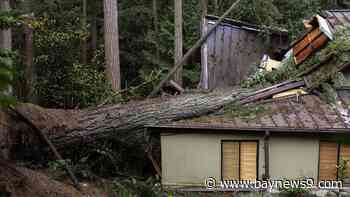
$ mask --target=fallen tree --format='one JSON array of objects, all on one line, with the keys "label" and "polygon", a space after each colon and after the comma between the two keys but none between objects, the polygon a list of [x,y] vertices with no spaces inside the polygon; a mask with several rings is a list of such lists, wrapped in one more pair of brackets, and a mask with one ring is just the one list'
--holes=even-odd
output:
[{"label": "fallen tree", "polygon": [[[55,146],[59,149],[72,145],[94,141],[119,135],[129,133],[135,136],[139,135],[137,131],[143,131],[144,126],[153,125],[203,115],[217,110],[223,106],[244,97],[245,93],[238,90],[224,92],[200,93],[187,94],[182,96],[170,98],[159,98],[136,102],[136,101],[126,104],[120,104],[82,110],[71,110],[47,109],[31,104],[18,104],[14,109],[26,117],[50,139]],[[0,141],[1,147],[13,148],[16,144],[21,143],[15,140],[28,139],[20,136],[22,135],[29,136],[35,134],[33,130],[14,113],[9,110],[3,110],[1,114],[2,118],[2,128],[0,131],[0,136],[3,136]]]},{"label": "fallen tree", "polygon": [[[292,89],[304,87],[311,91],[315,89],[319,89],[322,84],[327,83],[334,85],[334,79],[338,76],[339,72],[348,66],[350,61],[347,55],[350,49],[350,42],[347,41],[347,37],[350,33],[350,29],[345,29],[338,38],[324,49],[314,55],[313,58],[307,61],[296,69],[292,65],[286,65],[284,69],[263,75],[267,79],[272,78],[274,83],[277,79],[280,83],[261,90],[237,89],[227,91],[201,92],[185,94],[177,97],[149,99],[144,101],[135,101],[125,104],[112,105],[80,110],[47,109],[31,104],[19,104],[13,108],[29,121],[24,121],[19,115],[8,109],[0,110],[0,162],[5,153],[13,157],[15,156],[10,154],[16,151],[18,145],[25,143],[33,146],[37,141],[34,136],[38,136],[30,125],[32,124],[46,136],[51,143],[59,149],[67,149],[71,146],[79,144],[84,144],[114,137],[118,138],[123,135],[127,135],[141,139],[145,138],[144,129],[149,125],[155,125],[205,115],[216,111],[229,104],[248,104],[259,100],[271,98],[274,95]],[[0,164],[0,172],[11,171],[18,177],[27,177],[11,166],[6,171],[6,166]],[[253,78],[251,84],[260,82]],[[24,179],[20,178],[15,180],[20,182]],[[0,176],[0,183],[2,179]],[[293,67],[293,69],[287,69]]]}]

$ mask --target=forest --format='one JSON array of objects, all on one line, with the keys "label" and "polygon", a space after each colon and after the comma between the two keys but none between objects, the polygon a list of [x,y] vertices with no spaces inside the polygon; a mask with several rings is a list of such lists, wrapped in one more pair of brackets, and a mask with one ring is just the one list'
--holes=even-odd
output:
[{"label": "forest", "polygon": [[[7,116],[1,117],[1,124],[12,124],[8,127],[29,128],[44,139],[39,140],[29,132],[24,134],[21,145],[9,153],[1,145],[2,136],[0,135],[0,156],[0,196],[83,196],[72,187],[62,186],[63,183],[74,186],[77,180],[83,184],[90,184],[90,191],[86,191],[91,196],[162,196],[158,185],[159,177],[151,154],[157,154],[159,150],[150,150],[149,143],[159,144],[159,140],[151,143],[149,134],[142,130],[141,126],[170,119],[196,116],[192,113],[206,113],[229,101],[223,99],[214,93],[206,92],[193,103],[187,101],[186,95],[179,98],[186,106],[170,102],[173,107],[171,112],[164,110],[158,99],[175,96],[165,91],[156,91],[155,99],[149,97],[172,69],[174,65],[179,65],[186,53],[202,38],[201,20],[207,15],[222,16],[236,1],[229,0],[66,0],[0,0],[0,102],[3,111],[14,113],[21,117],[22,122],[10,121],[6,122]],[[225,17],[265,27],[268,34],[269,28],[287,29],[290,43],[304,33],[303,21],[324,10],[341,9],[350,8],[350,2],[346,0],[240,0]],[[201,63],[200,52],[197,48],[171,77],[176,85],[176,90],[196,93],[201,74]],[[17,172],[33,178],[27,194],[15,191],[22,183],[16,183]],[[48,192],[58,192],[57,195],[39,194],[46,183],[41,183],[35,188],[36,181],[47,182]],[[57,191],[65,190],[72,195],[66,195]],[[52,154],[52,147],[58,150],[59,154]],[[50,183],[52,178],[62,183]],[[153,116],[159,116],[161,120],[153,120]],[[46,134],[52,142],[47,144]],[[200,111],[205,104],[205,112]]]}]

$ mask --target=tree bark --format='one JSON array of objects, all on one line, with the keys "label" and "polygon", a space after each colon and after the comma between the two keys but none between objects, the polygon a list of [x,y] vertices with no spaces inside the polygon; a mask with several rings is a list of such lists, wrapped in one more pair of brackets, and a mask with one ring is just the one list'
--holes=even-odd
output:
[{"label": "tree bark", "polygon": [[[142,129],[149,125],[155,125],[172,121],[204,115],[217,110],[223,106],[234,101],[242,94],[239,90],[232,92],[199,93],[189,94],[173,98],[167,99],[158,98],[121,105],[114,105],[83,110],[71,110],[45,109],[35,105],[29,104],[20,104],[14,108],[23,115],[45,134],[52,143],[59,149],[63,149],[72,145],[84,144],[96,141],[96,140],[110,138],[114,136],[132,136],[135,138],[145,131]],[[22,142],[31,137],[24,137],[21,135],[33,135],[34,131],[24,122],[21,122],[19,117],[9,111],[1,111],[0,116],[12,120],[8,121],[7,126],[1,125],[0,133],[0,147],[8,147],[15,150],[16,144],[19,144],[18,139]],[[8,130],[3,128],[9,127]],[[25,143],[30,145],[30,142]],[[4,136],[2,140],[1,136]]]},{"label": "tree bark", "polygon": [[[175,41],[174,60],[174,65],[176,65],[180,62],[183,57],[183,10],[183,5],[182,0],[174,0],[175,6]],[[174,81],[181,86],[183,86],[182,75],[183,70],[183,66],[180,66],[174,75]]]},{"label": "tree bark", "polygon": [[[12,32],[10,28],[8,29],[0,29],[0,49],[11,50],[12,48]],[[0,0],[0,10],[3,11],[9,11],[11,10],[10,1],[11,0]],[[13,94],[13,86],[12,88],[11,84],[6,92],[6,94],[11,95]]]},{"label": "tree bark", "polygon": [[94,10],[92,14],[91,28],[90,32],[91,30],[91,48],[90,61],[92,61],[96,54],[97,46],[97,38],[98,40],[97,36],[98,32],[97,27],[97,20],[96,11]]},{"label": "tree bark", "polygon": [[215,15],[217,15],[219,14],[219,2],[218,1],[220,0],[214,0],[214,7],[215,11],[214,9]]},{"label": "tree bark", "polygon": [[[82,19],[81,24],[82,28],[86,33],[87,31],[87,0],[82,0]],[[85,38],[81,40],[81,63],[85,65],[87,64],[87,39]]]},{"label": "tree bark", "polygon": [[35,73],[33,65],[33,28],[27,25],[23,28],[25,28],[25,57],[24,61],[25,69],[24,73],[25,77],[25,98],[32,103],[36,103],[36,100],[34,94],[34,78]]},{"label": "tree bark", "polygon": [[[2,49],[6,49],[11,50],[12,48],[12,33],[11,29],[2,29],[4,30],[0,30],[0,48]],[[1,11],[10,11],[11,9],[10,5],[10,1],[8,0],[1,0],[0,3],[0,7]]]},{"label": "tree bark", "polygon": [[158,37],[160,33],[159,30],[159,24],[158,11],[157,0],[153,0],[152,4],[153,18],[153,22],[155,34],[156,50],[156,58],[158,63],[160,59],[160,48],[159,43],[160,45]]},{"label": "tree bark", "polygon": [[117,0],[104,0],[104,20],[105,42],[105,47],[106,69],[106,74],[109,81],[113,90],[117,91],[121,89],[120,68],[119,46],[119,42],[118,19],[118,8],[117,4],[118,4]]},{"label": "tree bark", "polygon": [[237,89],[230,91],[206,93],[199,93],[185,94],[181,96],[164,99],[160,98],[128,103],[129,104],[107,106],[82,110],[71,110],[45,109],[35,105],[29,104],[20,104],[15,107],[15,110],[4,110],[0,111],[0,150],[4,147],[11,151],[16,150],[16,144],[20,145],[23,143],[30,147],[38,142],[38,140],[33,140],[34,126],[36,131],[40,130],[41,135],[46,136],[49,141],[59,149],[66,149],[72,145],[87,144],[98,140],[116,137],[122,141],[126,137],[133,140],[139,144],[146,143],[144,129],[148,126],[152,126],[204,115],[217,111],[227,104],[234,103],[241,105],[269,98],[273,95],[289,90],[305,86],[304,81],[288,81],[260,90],[256,91]]},{"label": "tree bark", "polygon": [[[207,47],[206,45],[202,45],[201,50],[201,70],[200,81],[197,88],[208,89],[208,82],[207,84],[208,78],[208,71],[206,66],[208,57],[206,56],[207,52]],[[202,0],[200,1],[201,9],[201,21],[200,25],[201,33],[201,37],[205,36],[207,30],[206,21],[206,17],[208,13],[208,0]]]},{"label": "tree bark", "polygon": [[208,0],[201,0],[201,16],[202,22],[203,24],[203,19],[207,16],[208,12]]}]

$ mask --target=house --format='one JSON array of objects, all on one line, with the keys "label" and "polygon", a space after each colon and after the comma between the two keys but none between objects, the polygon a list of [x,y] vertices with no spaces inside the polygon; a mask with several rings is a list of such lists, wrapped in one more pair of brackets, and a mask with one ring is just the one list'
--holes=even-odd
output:
[{"label": "house", "polygon": [[[225,19],[223,23],[221,23],[214,33],[209,36],[206,43],[202,46],[201,61],[202,72],[201,73],[201,81],[199,85],[202,89],[213,89],[231,87],[239,85],[241,81],[247,78],[252,71],[259,65],[260,61],[264,54],[267,54],[275,59],[278,55],[280,51],[288,49],[288,33],[286,30],[261,27],[247,23],[242,22],[229,19]],[[214,25],[218,18],[213,16],[207,16],[202,29],[205,32]],[[270,34],[262,32],[265,30],[269,32]]]},{"label": "house", "polygon": [[[206,179],[211,176],[217,180],[260,180],[269,178],[273,180],[311,178],[316,181],[327,180],[337,180],[350,175],[350,169],[345,174],[336,167],[345,160],[350,160],[350,93],[346,88],[338,91],[338,103],[332,105],[327,103],[318,96],[310,93],[299,94],[295,90],[293,94],[283,94],[286,92],[307,84],[301,81],[292,87],[268,95],[262,90],[257,91],[263,96],[259,99],[248,99],[240,105],[225,109],[209,115],[192,119],[151,126],[147,129],[160,135],[161,149],[161,173],[163,186],[203,186]],[[289,48],[294,50],[295,63],[299,64],[325,45],[331,38],[322,30],[321,23],[325,22],[331,26],[331,31],[337,25],[343,25],[342,20],[346,25],[349,20],[343,20],[350,11],[328,11],[326,20],[316,17],[311,25],[308,25],[309,31]],[[321,37],[327,40],[315,48],[314,41]],[[313,49],[304,56],[298,56],[307,48]],[[305,39],[311,35],[316,35],[309,40]],[[296,47],[301,50],[295,53]],[[209,40],[208,43],[216,43]],[[302,43],[305,47],[299,47]],[[349,162],[346,168],[350,167]]]},{"label": "house", "polygon": [[[344,106],[335,108],[327,104],[316,96],[311,95],[297,96],[268,100],[258,105],[267,111],[259,112],[254,118],[233,117],[222,115],[216,115],[178,122],[166,125],[159,125],[148,128],[161,134],[161,147],[162,181],[163,186],[198,186],[203,185],[206,178],[213,177],[219,180],[261,180],[268,177],[274,180],[303,178],[308,177],[317,180],[336,180],[338,176],[338,170],[336,166],[341,159],[350,159],[350,145],[341,144],[342,139],[350,139],[349,106],[350,102],[349,95],[345,95],[342,101]],[[256,108],[255,104],[247,107]]]}]

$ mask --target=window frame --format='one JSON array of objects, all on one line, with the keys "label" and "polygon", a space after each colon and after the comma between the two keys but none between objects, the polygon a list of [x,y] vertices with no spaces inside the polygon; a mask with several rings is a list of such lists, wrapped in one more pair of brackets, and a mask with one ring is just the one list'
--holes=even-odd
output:
[{"label": "window frame", "polygon": [[258,181],[259,177],[259,157],[260,157],[259,153],[260,141],[258,140],[221,140],[221,166],[220,164],[221,170],[221,180],[223,180],[223,144],[226,142],[238,142],[239,144],[239,151],[238,149],[239,155],[239,162],[238,160],[239,167],[238,172],[239,176],[239,180],[241,180],[241,143],[244,142],[256,142],[257,149],[256,150],[256,178]]}]

